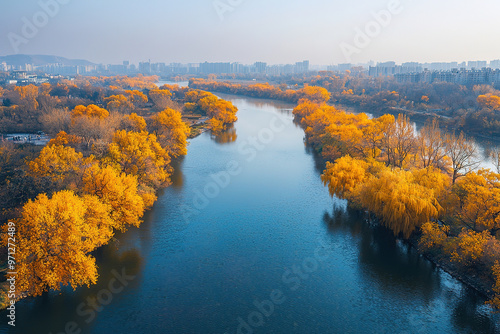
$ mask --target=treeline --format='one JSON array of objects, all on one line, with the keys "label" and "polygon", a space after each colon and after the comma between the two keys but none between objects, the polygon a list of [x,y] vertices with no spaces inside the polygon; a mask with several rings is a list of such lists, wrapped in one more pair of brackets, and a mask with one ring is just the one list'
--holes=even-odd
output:
[{"label": "treeline", "polygon": [[297,85],[294,89],[289,89],[286,85],[282,86],[274,86],[267,83],[263,84],[259,83],[250,85],[232,84],[228,82],[221,82],[213,80],[208,80],[195,78],[189,80],[189,87],[194,88],[219,92],[223,93],[244,95],[257,98],[276,99],[292,103],[296,103],[301,99],[305,98],[318,99],[325,99],[325,94],[329,94],[324,90],[319,90],[318,87],[308,86],[307,85],[300,89],[299,90]]},{"label": "treeline", "polygon": [[[131,226],[139,226],[144,212],[155,203],[157,189],[168,186],[173,171],[171,160],[187,154],[187,139],[192,129],[183,119],[183,113],[196,113],[207,116],[209,125],[214,132],[221,131],[236,120],[237,109],[229,102],[220,99],[210,93],[172,86],[139,91],[117,87],[107,88],[100,105],[89,103],[66,108],[62,99],[49,93],[54,89],[59,89],[61,84],[39,86],[7,87],[7,94],[18,94],[17,105],[6,107],[38,114],[43,129],[55,136],[41,150],[29,144],[18,145],[4,140],[0,146],[0,182],[2,203],[3,245],[7,246],[9,237],[16,236],[16,288],[20,297],[41,295],[44,291],[57,290],[66,285],[73,287],[94,284],[97,279],[97,270],[92,251],[108,243],[117,231],[125,231]],[[41,110],[40,101],[54,101],[54,106],[46,110]],[[66,102],[75,98],[70,95],[64,95]],[[15,223],[15,236],[11,226],[7,221]],[[121,77],[120,82],[128,82]]]},{"label": "treeline", "polygon": [[[142,116],[148,116],[151,111],[161,111],[167,108],[179,110],[184,114],[190,114],[184,105],[183,95],[193,89],[171,86],[158,88],[155,84],[157,77],[125,77],[120,76],[116,77],[78,77],[73,80],[63,80],[52,84],[30,85],[22,86],[8,85],[0,88],[0,133],[33,133],[37,131],[44,131],[53,135],[58,134],[53,128],[55,119],[65,123],[65,127],[69,125],[68,110],[73,110],[77,106],[94,104],[106,108],[111,112],[130,113],[134,112]],[[213,110],[220,106],[214,106],[215,102],[197,110],[202,114],[207,114],[209,108],[213,109],[208,114],[214,114]],[[234,110],[224,110],[220,113],[235,113]],[[227,116],[221,114],[215,116],[220,120]],[[174,92],[168,89],[182,91],[174,96]],[[214,94],[205,93],[210,97]],[[61,115],[67,115],[64,119]]]},{"label": "treeline", "polygon": [[452,262],[466,272],[489,275],[491,279],[496,278],[494,289],[497,295],[490,303],[500,308],[500,242],[497,237],[500,226],[500,151],[493,152],[497,171],[483,169],[476,171],[479,162],[476,145],[465,138],[464,134],[442,133],[436,120],[430,122],[417,134],[408,117],[387,115],[372,119],[365,114],[354,115],[327,105],[325,100],[301,100],[293,112],[305,131],[307,141],[328,161],[322,179],[331,195],[348,200],[350,206],[368,211],[395,234],[406,238],[421,235],[419,243],[422,248],[438,257]]},{"label": "treeline", "polygon": [[442,128],[454,129],[473,134],[477,134],[500,138],[500,106],[497,102],[500,98],[500,92],[490,85],[475,85],[469,87],[457,84],[442,82],[428,83],[400,83],[391,77],[370,77],[360,74],[351,74],[348,70],[345,74],[336,75],[331,72],[320,72],[316,75],[294,76],[287,78],[274,78],[279,83],[275,85],[265,84],[258,84],[244,85],[212,80],[190,79],[190,87],[228,93],[245,95],[255,97],[278,99],[295,103],[302,97],[300,91],[302,87],[311,86],[324,87],[331,95],[330,102],[354,107],[371,113],[380,114],[390,113],[396,116],[401,112],[416,120],[424,120],[428,118],[438,118]]},{"label": "treeline", "polygon": [[371,77],[354,72],[346,71],[345,73],[336,75],[331,72],[320,72],[316,75],[290,78],[281,82],[290,85],[314,85],[326,88],[333,95],[330,102],[353,106],[372,113],[381,114],[389,113],[396,116],[401,112],[417,120],[423,120],[427,118],[439,118],[441,127],[462,131],[473,134],[492,136],[500,138],[500,109],[498,105],[483,103],[485,97],[496,99],[500,96],[500,91],[489,85],[473,85],[467,86],[445,82],[423,83],[401,83],[392,77]]}]

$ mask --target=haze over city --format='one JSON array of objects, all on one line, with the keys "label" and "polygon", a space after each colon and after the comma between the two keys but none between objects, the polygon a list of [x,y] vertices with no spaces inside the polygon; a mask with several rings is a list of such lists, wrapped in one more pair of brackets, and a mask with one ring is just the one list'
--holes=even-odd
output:
[{"label": "haze over city", "polygon": [[[250,63],[262,61],[272,64],[291,63],[308,58],[311,63],[324,65],[351,62],[385,61],[390,60],[398,62],[416,61],[423,62],[481,60],[497,59],[500,52],[500,44],[494,42],[498,32],[497,14],[500,6],[499,1],[489,0],[475,2],[462,0],[424,1],[399,0],[309,1],[220,0],[166,1],[154,0],[146,2],[112,0],[108,1],[48,0],[22,0],[3,4],[4,8],[0,13],[0,55],[19,54],[50,54],[71,58],[85,59],[97,63],[119,63],[125,59],[135,63],[148,60],[162,62],[186,62],[220,61]],[[357,36],[360,32],[368,32],[368,39]],[[24,26],[36,23],[34,31]]]}]

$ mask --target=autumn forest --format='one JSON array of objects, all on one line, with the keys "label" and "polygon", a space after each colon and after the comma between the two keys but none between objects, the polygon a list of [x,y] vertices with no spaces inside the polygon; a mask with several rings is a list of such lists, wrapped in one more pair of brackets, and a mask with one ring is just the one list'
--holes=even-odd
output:
[{"label": "autumn forest", "polygon": [[[293,114],[295,124],[301,127],[305,136],[305,144],[325,164],[321,179],[332,197],[346,200],[350,209],[363,213],[369,223],[379,224],[392,231],[395,237],[407,241],[421,253],[453,274],[463,277],[478,277],[485,284],[490,306],[500,309],[500,150],[491,150],[495,170],[481,168],[478,147],[467,133],[467,127],[435,115],[425,118],[425,124],[418,132],[413,122],[400,106],[411,99],[399,92],[382,90],[370,95],[374,84],[360,81],[353,90],[355,78],[338,86],[340,77],[297,79],[290,84],[247,83],[243,84],[220,80],[191,78],[188,88],[169,84],[157,87],[159,77],[133,77],[76,77],[72,80],[21,86],[7,85],[0,89],[0,133],[45,133],[51,138],[44,147],[2,140],[0,148],[0,194],[4,267],[8,265],[6,253],[14,224],[16,228],[17,299],[40,296],[47,292],[96,284],[99,278],[94,251],[111,241],[117,232],[140,226],[145,212],[154,206],[159,190],[169,187],[174,170],[171,163],[189,154],[188,140],[204,132],[216,137],[225,134],[238,119],[236,106],[210,92],[216,92],[285,101],[294,105]],[[485,114],[483,125],[494,136],[500,99],[495,90],[476,86],[478,113]],[[341,105],[353,105],[369,109],[378,101],[395,112],[372,116],[344,111]],[[421,107],[437,97],[422,89],[417,95]],[[465,113],[461,121],[476,117]]]},{"label": "autumn forest", "polygon": [[[187,140],[192,134],[207,129],[216,135],[237,120],[237,109],[230,103],[207,92],[175,86],[156,87],[156,77],[114,77],[110,78],[83,78],[55,84],[12,86],[0,90],[5,103],[0,112],[3,131],[30,131],[42,129],[53,138],[40,150],[34,146],[3,141],[0,148],[1,198],[2,206],[1,219],[4,227],[3,244],[7,246],[9,237],[13,237],[10,221],[18,227],[14,237],[17,243],[17,297],[38,296],[49,290],[58,290],[63,286],[77,287],[96,283],[98,276],[93,251],[109,242],[117,231],[125,231],[131,226],[139,227],[144,212],[157,200],[156,191],[171,184],[172,161],[187,154]],[[205,124],[199,118],[206,118]]]}]

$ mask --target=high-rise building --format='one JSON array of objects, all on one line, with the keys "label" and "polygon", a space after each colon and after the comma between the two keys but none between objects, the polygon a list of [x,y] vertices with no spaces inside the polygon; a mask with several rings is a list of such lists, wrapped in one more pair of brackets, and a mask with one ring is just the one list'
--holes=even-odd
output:
[{"label": "high-rise building", "polygon": [[309,70],[309,66],[310,64],[308,60],[304,60],[306,61],[298,62],[295,64],[296,72],[299,73],[308,72]]},{"label": "high-rise building", "polygon": [[147,62],[140,62],[139,65],[139,72],[145,74],[150,74],[151,72],[151,62],[149,61]]},{"label": "high-rise building", "polygon": [[494,69],[500,69],[500,60],[492,60],[490,63],[490,67]]},{"label": "high-rise building", "polygon": [[257,73],[264,73],[266,72],[267,64],[268,63],[262,62],[256,62],[254,65],[255,69]]},{"label": "high-rise building", "polygon": [[487,61],[469,61],[468,64],[468,69],[481,69],[487,67]]},{"label": "high-rise building", "polygon": [[210,63],[206,62],[200,64],[200,72],[206,74],[222,74],[231,73],[231,63]]}]

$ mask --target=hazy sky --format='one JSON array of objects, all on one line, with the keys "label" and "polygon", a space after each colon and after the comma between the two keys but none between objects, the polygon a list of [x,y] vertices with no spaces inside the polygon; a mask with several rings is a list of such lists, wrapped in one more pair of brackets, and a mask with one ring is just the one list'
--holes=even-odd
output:
[{"label": "hazy sky", "polygon": [[[0,55],[19,53],[28,54],[46,54],[85,59],[98,63],[120,63],[126,59],[134,63],[150,59],[155,62],[181,62],[226,61],[248,63],[263,61],[273,64],[290,63],[308,59],[313,64],[333,64],[349,62],[385,61],[392,60],[397,62],[412,61],[428,62],[435,61],[490,60],[500,58],[499,25],[500,1],[496,0],[398,0],[303,0],[145,0],[141,1],[123,0],[4,0],[0,6]],[[379,24],[372,13],[383,11],[388,14],[388,7],[393,11],[390,15],[382,15]],[[52,3],[47,12],[52,15],[44,14],[40,3]],[[37,31],[28,28],[34,23],[38,24]],[[358,31],[368,31],[370,36],[362,36]]]}]

